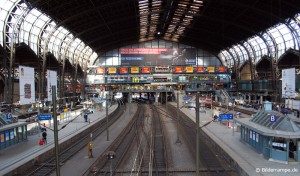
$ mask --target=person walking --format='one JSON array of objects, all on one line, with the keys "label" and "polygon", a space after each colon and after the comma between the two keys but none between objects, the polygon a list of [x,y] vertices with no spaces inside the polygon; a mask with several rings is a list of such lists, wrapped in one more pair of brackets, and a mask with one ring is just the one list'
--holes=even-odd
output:
[{"label": "person walking", "polygon": [[47,135],[46,131],[43,131],[42,135],[44,143],[45,144],[47,144]]}]

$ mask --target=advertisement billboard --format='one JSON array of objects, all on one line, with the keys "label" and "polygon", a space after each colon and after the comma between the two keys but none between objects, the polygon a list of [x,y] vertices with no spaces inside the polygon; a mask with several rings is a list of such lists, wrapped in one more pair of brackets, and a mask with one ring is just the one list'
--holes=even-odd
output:
[{"label": "advertisement billboard", "polygon": [[296,75],[295,68],[292,68],[288,69],[283,69],[282,72],[282,98],[295,98],[295,77]]},{"label": "advertisement billboard", "polygon": [[122,48],[120,49],[121,59],[121,65],[174,65],[195,65],[196,63],[196,49],[194,48]]},{"label": "advertisement billboard", "polygon": [[20,105],[29,104],[31,104],[35,102],[35,92],[34,73],[34,68],[22,66],[19,66],[19,76],[20,80],[19,84],[20,88]]},{"label": "advertisement billboard", "polygon": [[47,91],[48,101],[52,101],[52,86],[55,86],[56,88],[56,96],[57,94],[57,72],[55,71],[47,70]]}]

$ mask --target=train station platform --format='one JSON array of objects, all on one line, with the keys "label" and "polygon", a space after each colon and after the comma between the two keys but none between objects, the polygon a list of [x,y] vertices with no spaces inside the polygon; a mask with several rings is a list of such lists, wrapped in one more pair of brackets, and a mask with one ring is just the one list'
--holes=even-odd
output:
[{"label": "train station platform", "polygon": [[[20,143],[4,149],[0,151],[0,175],[6,175],[15,169],[27,162],[34,159],[38,159],[38,156],[47,151],[54,148],[54,136],[53,125],[48,127],[47,124],[47,144],[39,145],[39,141],[42,137],[41,133],[34,135],[28,136],[28,140],[24,142]],[[106,110],[101,111],[97,111],[93,113],[88,116],[89,121],[85,122],[84,118],[81,114],[81,109],[76,111],[72,111],[69,115],[68,120],[61,122],[58,126],[58,133],[59,143],[71,138],[71,137],[76,135],[98,121],[106,117]],[[118,105],[112,105],[108,111],[109,114],[117,109]],[[66,126],[63,128],[61,127]]]},{"label": "train station platform", "polygon": [[[300,176],[300,164],[284,164],[272,161],[270,161],[257,152],[249,145],[241,141],[241,135],[237,128],[228,127],[220,122],[211,122],[210,124],[202,128],[201,129],[213,140],[224,150],[247,175],[252,176],[280,176],[284,175],[289,176]],[[200,127],[208,122],[213,120],[211,110],[207,109],[205,113],[201,112],[199,113],[200,123]],[[195,110],[184,108],[179,109],[195,122],[196,115]],[[250,116],[246,114],[242,114],[244,118],[250,118]],[[178,106],[175,102],[170,104],[176,107]],[[226,113],[234,113],[230,111]],[[201,156],[201,150],[200,153]]]}]

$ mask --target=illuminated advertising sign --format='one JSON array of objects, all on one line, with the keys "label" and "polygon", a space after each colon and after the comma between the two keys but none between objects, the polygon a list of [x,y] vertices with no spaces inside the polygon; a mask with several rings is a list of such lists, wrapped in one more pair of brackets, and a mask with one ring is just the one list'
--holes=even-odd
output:
[{"label": "illuminated advertising sign", "polygon": [[218,68],[218,72],[221,73],[225,73],[226,71],[226,67],[224,66],[219,66]]},{"label": "illuminated advertising sign", "polygon": [[120,67],[119,69],[119,73],[122,74],[128,74],[128,67]]},{"label": "illuminated advertising sign", "polygon": [[183,67],[174,67],[174,73],[183,73]]},{"label": "illuminated advertising sign", "polygon": [[131,67],[131,73],[135,74],[138,73],[139,73],[139,67]]},{"label": "illuminated advertising sign", "polygon": [[159,65],[157,64],[166,65],[195,65],[196,63],[196,49],[194,48],[122,48],[120,49],[121,59],[121,65]]},{"label": "illuminated advertising sign", "polygon": [[108,70],[108,74],[116,74],[117,72],[117,68],[115,67],[109,67]]},{"label": "illuminated advertising sign", "polygon": [[105,74],[105,68],[101,67],[100,67],[98,69],[97,67],[96,73],[99,74]]},{"label": "illuminated advertising sign", "polygon": [[147,74],[151,72],[151,68],[149,67],[142,67],[142,72],[143,74]]},{"label": "illuminated advertising sign", "polygon": [[211,67],[207,67],[207,72],[212,73],[216,72],[215,71],[215,67],[209,66]]},{"label": "illuminated advertising sign", "polygon": [[169,73],[170,71],[170,67],[168,66],[156,66],[154,70],[155,70],[155,73]]},{"label": "illuminated advertising sign", "polygon": [[197,66],[196,72],[199,73],[205,73],[205,67],[200,67],[202,66],[198,67]]},{"label": "illuminated advertising sign", "polygon": [[169,49],[165,48],[121,48],[120,50],[120,54],[161,54],[162,51],[166,51]]},{"label": "illuminated advertising sign", "polygon": [[193,73],[194,72],[194,68],[192,67],[186,67],[185,70],[186,73]]}]

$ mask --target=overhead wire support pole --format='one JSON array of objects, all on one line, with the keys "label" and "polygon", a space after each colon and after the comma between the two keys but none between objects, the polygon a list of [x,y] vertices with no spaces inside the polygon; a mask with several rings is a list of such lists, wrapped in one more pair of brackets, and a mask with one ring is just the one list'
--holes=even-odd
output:
[{"label": "overhead wire support pole", "polygon": [[60,172],[59,159],[58,136],[58,125],[57,121],[56,104],[56,86],[52,86],[52,94],[53,110],[54,126],[54,136],[55,148],[56,164],[56,176],[60,176]]},{"label": "overhead wire support pole", "polygon": [[196,96],[196,176],[200,176],[199,172],[199,168],[200,160],[199,161],[200,156],[198,155],[200,155],[199,150],[199,129],[200,131],[199,124],[199,118],[200,120],[199,113],[199,94],[197,91]]}]

